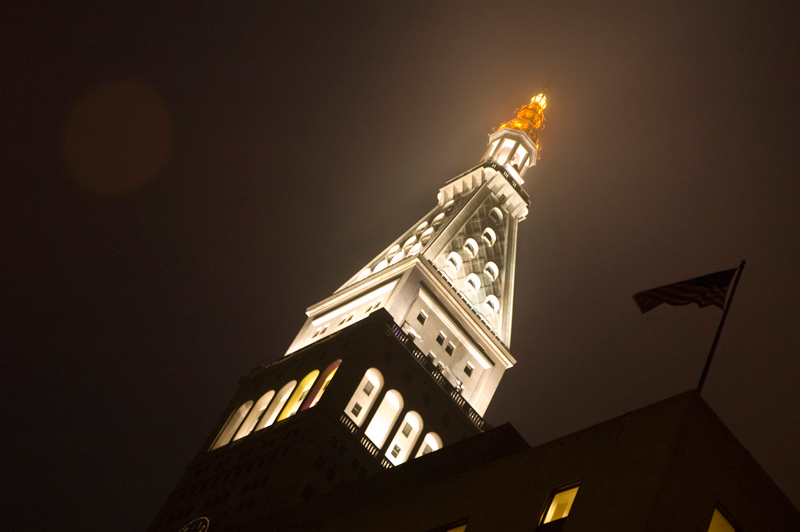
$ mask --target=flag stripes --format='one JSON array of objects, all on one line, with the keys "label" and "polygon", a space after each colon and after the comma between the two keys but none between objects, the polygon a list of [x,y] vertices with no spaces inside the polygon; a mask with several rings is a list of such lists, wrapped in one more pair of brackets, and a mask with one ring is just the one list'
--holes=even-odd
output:
[{"label": "flag stripes", "polygon": [[640,309],[641,313],[645,313],[664,303],[671,305],[685,305],[695,303],[700,308],[713,305],[723,309],[726,295],[736,269],[730,269],[675,283],[640,292],[633,296],[635,302]]}]

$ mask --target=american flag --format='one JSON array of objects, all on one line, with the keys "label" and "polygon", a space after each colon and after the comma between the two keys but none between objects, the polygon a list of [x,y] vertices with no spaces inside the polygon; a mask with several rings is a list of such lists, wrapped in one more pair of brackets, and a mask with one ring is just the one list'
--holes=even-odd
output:
[{"label": "american flag", "polygon": [[640,292],[632,296],[643,314],[664,303],[671,305],[684,305],[695,303],[701,308],[712,305],[723,308],[727,292],[736,270],[735,268],[702,276]]}]

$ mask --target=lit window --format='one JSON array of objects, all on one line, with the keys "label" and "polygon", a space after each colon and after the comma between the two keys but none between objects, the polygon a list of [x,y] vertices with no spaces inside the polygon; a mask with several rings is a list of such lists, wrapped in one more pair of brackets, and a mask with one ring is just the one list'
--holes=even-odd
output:
[{"label": "lit window", "polygon": [[480,280],[476,274],[472,273],[467,276],[466,281],[466,286],[468,291],[475,293],[480,289],[481,285]]},{"label": "lit window", "polygon": [[489,295],[486,300],[485,303],[487,307],[489,315],[496,315],[499,311],[500,306],[499,301],[497,297],[493,295]]},{"label": "lit window", "polygon": [[382,374],[375,368],[369,368],[364,375],[344,410],[356,425],[360,427],[378,396],[383,386],[384,380]]},{"label": "lit window", "polygon": [[464,369],[464,372],[469,378],[472,374],[474,369],[474,366],[470,363],[468,362]]},{"label": "lit window", "polygon": [[459,271],[462,265],[462,259],[460,255],[456,252],[452,252],[448,255],[447,260],[448,266],[452,269],[454,273]]},{"label": "lit window", "polygon": [[408,256],[412,256],[416,255],[421,251],[422,243],[418,242],[413,246],[411,248],[408,252]]},{"label": "lit window", "polygon": [[453,352],[455,347],[452,343],[448,343],[447,348],[446,346],[445,350],[448,355],[452,355]]},{"label": "lit window", "polygon": [[229,443],[234,434],[254,404],[252,400],[243,404],[233,413],[231,415],[228,421],[220,432],[210,450],[216,449]]},{"label": "lit window", "polygon": [[416,456],[417,457],[424,455],[437,450],[442,447],[442,440],[437,434],[433,432],[428,432],[425,436],[421,447]]},{"label": "lit window", "polygon": [[528,152],[520,145],[519,145],[513,155],[509,163],[519,171],[523,167],[523,163],[527,161]]},{"label": "lit window", "polygon": [[422,244],[426,244],[430,240],[433,235],[434,231],[434,227],[430,227],[424,231],[420,237],[420,241]]},{"label": "lit window", "polygon": [[418,235],[424,231],[428,226],[428,222],[426,221],[427,222],[422,222],[415,230],[415,235]]},{"label": "lit window", "polygon": [[390,263],[390,264],[394,264],[400,261],[401,260],[405,257],[405,253],[401,249],[401,251],[397,253],[391,258]]},{"label": "lit window", "polygon": [[437,335],[436,341],[439,345],[443,345],[444,342],[446,338],[444,334],[441,332]]},{"label": "lit window", "polygon": [[483,241],[489,246],[493,246],[497,239],[495,231],[488,227],[483,230],[482,237]]},{"label": "lit window", "polygon": [[502,212],[499,208],[495,207],[489,211],[489,216],[493,223],[497,225],[501,224],[503,220],[503,216]]},{"label": "lit window", "polygon": [[486,265],[484,269],[484,273],[493,281],[495,281],[499,274],[499,268],[495,263],[490,261]]},{"label": "lit window", "polygon": [[336,373],[341,362],[341,358],[330,364],[322,373],[320,377],[321,381],[321,385],[319,379],[311,390],[305,402],[300,409],[301,411],[315,406],[319,402]]},{"label": "lit window", "polygon": [[369,314],[373,311],[378,309],[382,303],[382,299],[375,302],[371,305],[369,306],[365,312],[365,314]]},{"label": "lit window", "polygon": [[384,259],[375,266],[374,273],[376,273],[384,269],[388,266],[388,261]]},{"label": "lit window", "polygon": [[409,457],[409,450],[414,447],[423,426],[423,422],[421,417],[416,411],[408,411],[404,417],[400,425],[401,428],[396,432],[388,446],[389,451],[385,454],[393,465],[398,465],[406,461]]},{"label": "lit window", "polygon": [[444,213],[440,213],[433,219],[432,224],[431,223],[433,229],[437,228],[443,222],[445,215]]},{"label": "lit window", "polygon": [[469,237],[465,242],[464,249],[471,258],[477,257],[478,252],[478,246],[475,240]]},{"label": "lit window", "polygon": [[417,321],[421,324],[424,324],[427,318],[427,314],[423,311],[420,311],[417,317]]},{"label": "lit window", "polygon": [[385,395],[364,434],[379,448],[383,447],[389,432],[395,424],[403,405],[403,399],[401,394],[396,390],[389,390]]},{"label": "lit window", "polygon": [[386,259],[391,261],[395,255],[399,253],[401,249],[399,245],[395,243],[395,245],[391,247],[389,251],[387,252]]},{"label": "lit window", "polygon": [[736,528],[725,516],[718,508],[715,508],[712,517],[708,530],[708,532],[736,532]]},{"label": "lit window", "polygon": [[250,434],[275,394],[275,390],[271,390],[262,396],[250,411],[248,415],[233,438],[234,441],[238,440]]},{"label": "lit window", "polygon": [[297,381],[293,380],[284,385],[277,393],[275,397],[259,421],[255,430],[260,430],[273,424],[284,406],[289,399],[290,395],[297,385]]},{"label": "lit window", "polygon": [[569,489],[554,493],[551,498],[543,519],[541,524],[545,524],[562,519],[567,517],[570,511],[578,491],[578,487],[574,487]]},{"label": "lit window", "polygon": [[417,240],[416,236],[411,236],[413,237],[408,238],[403,245],[403,251],[407,251],[408,250],[415,244]]},{"label": "lit window", "polygon": [[499,150],[495,154],[494,158],[498,164],[504,165],[508,159],[514,147],[516,146],[517,142],[512,139],[504,139],[502,144]]},{"label": "lit window", "polygon": [[277,419],[279,421],[286,419],[296,414],[317,378],[319,374],[319,370],[314,370],[306,375],[300,382],[294,390],[291,396],[286,402],[284,407]]}]

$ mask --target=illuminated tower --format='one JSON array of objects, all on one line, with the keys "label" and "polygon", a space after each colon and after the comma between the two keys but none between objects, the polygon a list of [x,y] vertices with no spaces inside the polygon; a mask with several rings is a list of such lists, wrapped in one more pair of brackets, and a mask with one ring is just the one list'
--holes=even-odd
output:
[{"label": "illuminated tower", "polygon": [[307,309],[308,318],[284,356],[247,374],[224,414],[156,518],[150,530],[180,530],[187,522],[198,531],[211,522],[230,530],[254,530],[269,515],[377,471],[397,465],[483,431],[487,427],[482,418],[505,371],[516,363],[509,351],[511,332],[518,222],[526,218],[530,202],[522,187],[525,175],[539,157],[538,136],[547,99],[541,93],[489,136],[489,147],[477,166],[449,180],[439,191],[437,205],[330,296]]}]

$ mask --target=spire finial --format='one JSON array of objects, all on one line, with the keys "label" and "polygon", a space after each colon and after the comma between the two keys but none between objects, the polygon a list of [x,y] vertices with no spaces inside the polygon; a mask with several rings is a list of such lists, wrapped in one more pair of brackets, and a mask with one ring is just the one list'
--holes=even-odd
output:
[{"label": "spire finial", "polygon": [[545,94],[549,89],[549,85],[546,85],[539,94],[535,95],[528,104],[518,110],[517,117],[499,126],[498,130],[504,128],[516,129],[525,133],[531,138],[537,148],[539,148],[538,137],[538,130],[542,128],[544,119],[544,111],[547,105],[547,99]]}]

